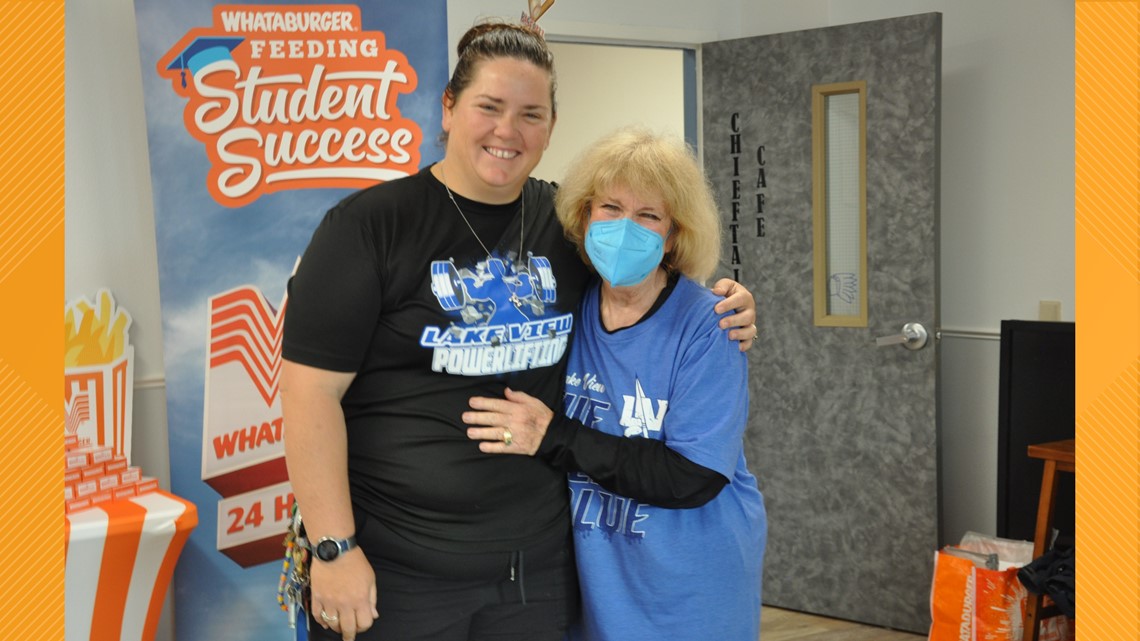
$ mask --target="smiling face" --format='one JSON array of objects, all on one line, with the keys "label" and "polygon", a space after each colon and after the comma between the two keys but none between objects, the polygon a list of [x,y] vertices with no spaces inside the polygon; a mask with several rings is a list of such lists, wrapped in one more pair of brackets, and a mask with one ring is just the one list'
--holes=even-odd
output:
[{"label": "smiling face", "polygon": [[548,145],[555,119],[551,99],[551,77],[548,72],[527,61],[501,57],[479,62],[471,83],[452,100],[444,96],[442,128],[447,134],[446,154],[442,162],[448,187],[470,199],[493,204],[510,202],[518,197],[524,184]]},{"label": "smiling face", "polygon": [[669,233],[672,226],[672,218],[668,213],[664,201],[659,195],[652,193],[638,193],[624,185],[618,185],[598,191],[590,201],[590,215],[587,221],[587,226],[592,222],[615,220],[622,218],[629,218],[643,227],[655,232],[665,240],[665,253],[671,250],[672,238]]}]

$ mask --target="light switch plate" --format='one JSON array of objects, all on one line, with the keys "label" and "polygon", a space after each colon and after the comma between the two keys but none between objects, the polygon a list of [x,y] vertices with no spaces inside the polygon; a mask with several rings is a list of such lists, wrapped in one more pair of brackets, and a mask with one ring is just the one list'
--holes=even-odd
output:
[{"label": "light switch plate", "polygon": [[1039,310],[1038,319],[1042,321],[1061,321],[1061,301],[1055,300],[1039,300]]}]

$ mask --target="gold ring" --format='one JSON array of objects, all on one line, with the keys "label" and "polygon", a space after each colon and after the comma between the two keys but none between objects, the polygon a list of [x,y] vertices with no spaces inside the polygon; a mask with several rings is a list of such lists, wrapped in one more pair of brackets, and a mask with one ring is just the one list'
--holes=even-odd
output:
[{"label": "gold ring", "polygon": [[510,446],[513,441],[513,435],[509,429],[505,429],[503,433],[502,439],[505,445]]}]

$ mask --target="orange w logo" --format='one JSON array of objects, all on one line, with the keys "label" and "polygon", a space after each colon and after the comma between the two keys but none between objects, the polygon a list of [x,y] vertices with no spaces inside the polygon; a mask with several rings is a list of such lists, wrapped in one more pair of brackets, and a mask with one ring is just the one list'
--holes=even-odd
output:
[{"label": "orange w logo", "polygon": [[285,304],[280,311],[275,311],[256,288],[246,286],[210,298],[210,327],[209,364],[212,369],[229,362],[238,363],[244,368],[261,395],[267,406],[271,406],[278,392],[281,357],[282,330]]}]

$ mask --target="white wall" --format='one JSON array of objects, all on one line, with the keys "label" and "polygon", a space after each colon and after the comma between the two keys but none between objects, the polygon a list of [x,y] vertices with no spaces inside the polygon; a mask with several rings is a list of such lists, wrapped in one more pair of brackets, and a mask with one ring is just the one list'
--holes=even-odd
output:
[{"label": "white wall", "polygon": [[[135,382],[133,415],[132,462],[169,489],[170,474],[155,231],[139,54],[132,0],[65,0],[65,298],[68,302],[84,296],[92,299],[99,289],[108,288],[119,306],[132,314],[129,341],[135,346]],[[172,588],[156,631],[157,641],[173,639]]]},{"label": "white wall", "polygon": [[[703,2],[686,2],[682,0],[625,0],[618,2],[603,0],[562,0],[554,5],[539,23],[555,39],[579,37],[593,41],[634,39],[643,41],[680,42],[698,42],[738,35],[741,0],[707,0]],[[448,0],[448,26],[452,67],[455,60],[455,45],[464,31],[480,19],[490,16],[518,18],[527,3],[522,0],[481,0],[477,2]]]},{"label": "white wall", "polygon": [[133,419],[132,463],[141,466],[146,474],[158,477],[163,487],[169,487],[161,318],[159,303],[156,242],[139,57],[132,0],[101,2],[67,0],[65,6],[65,295],[68,302],[84,296],[92,299],[100,288],[108,287],[118,304],[133,316],[128,340],[135,346],[135,403]]},{"label": "white wall", "polygon": [[635,123],[659,132],[668,132],[683,138],[685,119],[682,50],[669,48],[650,48],[551,42],[550,47],[557,62],[559,121],[555,127],[550,144],[532,175],[538,178],[555,181],[561,180],[570,164],[588,141],[596,140],[617,127]]},{"label": "white wall", "polygon": [[[1064,320],[1073,320],[1074,291],[1073,2],[1066,0],[713,0],[697,3],[674,0],[561,0],[542,21],[548,31],[563,38],[687,42],[731,38],[935,11],[943,11],[942,314],[944,328],[996,334],[1003,318],[1036,318],[1038,299],[1061,300]],[[130,339],[136,347],[135,462],[167,483],[169,476],[156,252],[139,58],[132,0],[66,0],[66,295],[69,300],[107,286],[134,318]],[[998,341],[950,336],[943,341],[944,533],[953,541],[967,528],[991,533],[995,526]],[[457,37],[481,15],[518,16],[525,4],[522,0],[487,0],[478,3],[448,0],[451,57]]]}]

